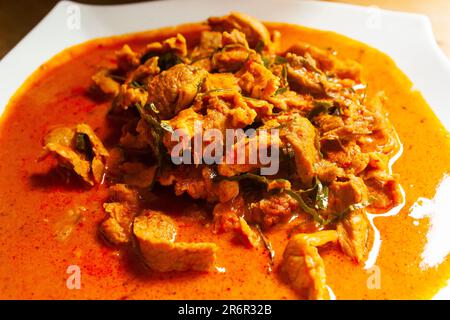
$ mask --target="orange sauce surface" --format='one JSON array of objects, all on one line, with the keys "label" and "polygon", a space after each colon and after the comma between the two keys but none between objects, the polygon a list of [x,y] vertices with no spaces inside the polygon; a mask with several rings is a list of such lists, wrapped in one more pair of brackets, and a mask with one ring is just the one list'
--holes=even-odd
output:
[{"label": "orange sauce surface", "polygon": [[[100,67],[111,67],[115,61],[114,51],[126,43],[137,50],[147,43],[180,32],[187,37],[188,43],[196,40],[204,25],[193,24],[132,35],[94,40],[63,52],[39,68],[26,82],[11,100],[2,118],[0,136],[0,299],[60,299],[64,298],[121,299],[294,299],[298,296],[272,272],[267,270],[267,255],[264,249],[248,249],[236,244],[226,235],[215,235],[186,218],[181,218],[181,239],[193,241],[215,241],[220,248],[217,258],[217,266],[223,271],[171,273],[156,273],[144,269],[133,256],[106,245],[98,236],[98,223],[105,217],[101,206],[106,198],[106,187],[102,185],[88,190],[79,185],[67,184],[57,175],[53,161],[36,161],[42,150],[41,139],[49,129],[59,125],[71,125],[83,122],[88,123],[104,139],[111,131],[105,118],[110,102],[96,103],[87,94],[92,75]],[[424,269],[420,265],[430,223],[425,218],[416,226],[408,211],[419,197],[433,198],[438,184],[446,173],[450,173],[450,137],[419,93],[411,90],[412,84],[389,57],[370,47],[337,34],[283,24],[268,23],[268,28],[282,31],[282,47],[287,47],[299,40],[324,48],[331,47],[341,56],[357,60],[363,65],[364,80],[368,83],[369,96],[383,89],[388,97],[386,109],[404,147],[404,152],[393,168],[394,173],[398,173],[406,195],[406,203],[400,213],[394,216],[375,218],[375,224],[381,234],[382,244],[376,263],[380,271],[380,287],[375,289],[366,284],[372,274],[350,260],[333,245],[321,250],[325,263],[328,283],[338,299],[402,299],[431,298],[446,282],[450,275],[450,262],[447,257],[439,266]],[[80,207],[86,208],[81,221],[63,242],[55,236],[59,223],[69,210],[75,210]],[[169,196],[157,201],[160,207],[173,214],[198,209],[186,196],[174,202]],[[288,239],[285,230],[275,229],[268,233],[279,261]],[[67,269],[72,264],[81,268],[81,289],[69,290],[66,285]]]}]

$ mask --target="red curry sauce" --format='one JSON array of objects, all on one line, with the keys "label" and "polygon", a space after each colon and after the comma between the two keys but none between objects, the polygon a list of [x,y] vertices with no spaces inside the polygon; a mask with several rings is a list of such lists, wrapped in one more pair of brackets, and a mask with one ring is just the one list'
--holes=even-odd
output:
[{"label": "red curry sauce", "polygon": [[[135,299],[216,299],[251,298],[270,299],[296,299],[297,295],[274,274],[267,271],[267,255],[263,248],[251,250],[233,243],[228,235],[217,237],[186,218],[181,218],[180,240],[216,242],[220,248],[217,258],[218,270],[210,272],[157,273],[148,271],[132,256],[105,244],[98,235],[98,224],[104,217],[102,205],[107,195],[106,186],[100,185],[88,190],[81,185],[67,184],[59,177],[53,161],[38,162],[42,138],[48,130],[58,125],[74,125],[83,121],[94,128],[102,140],[112,132],[104,118],[111,102],[95,102],[87,95],[91,77],[100,66],[111,67],[114,63],[114,52],[127,42],[133,49],[138,49],[147,43],[181,32],[189,41],[195,39],[203,28],[200,23],[121,37],[95,40],[64,51],[38,69],[11,100],[3,117],[0,129],[0,209],[0,298],[46,299],[50,298]],[[450,168],[450,140],[448,134],[419,93],[411,90],[412,84],[387,56],[365,45],[336,34],[283,24],[267,24],[269,29],[282,31],[282,46],[286,48],[299,39],[322,48],[331,47],[341,54],[362,63],[370,95],[384,89],[389,101],[386,107],[404,148],[403,154],[392,169],[401,176],[400,181],[406,195],[406,203],[400,213],[394,216],[376,218],[375,223],[381,234],[382,244],[376,263],[380,271],[380,288],[368,288],[367,282],[372,273],[355,264],[332,246],[321,250],[327,272],[327,282],[338,299],[396,299],[430,298],[445,284],[450,274],[450,263],[447,259],[437,267],[424,269],[419,266],[429,224],[423,219],[417,227],[408,215],[410,208],[419,197],[433,198],[437,185]],[[174,215],[183,210],[203,210],[186,198],[174,200],[169,196],[163,196],[158,201],[160,206]],[[66,285],[67,269],[71,264],[81,267],[81,289],[69,290]],[[286,233],[275,229],[267,233],[280,259],[287,240]],[[64,222],[74,220],[73,231],[64,227]]]}]

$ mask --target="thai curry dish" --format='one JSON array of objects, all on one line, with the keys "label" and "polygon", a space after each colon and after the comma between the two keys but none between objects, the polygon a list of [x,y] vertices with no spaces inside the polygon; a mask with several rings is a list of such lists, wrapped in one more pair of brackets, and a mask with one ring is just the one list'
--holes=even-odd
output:
[{"label": "thai curry dish", "polygon": [[[430,222],[414,223],[407,210],[421,197],[432,198],[440,180],[450,169],[449,136],[418,92],[411,90],[411,83],[387,56],[363,44],[336,34],[280,23],[263,23],[240,12],[211,18],[204,22],[130,35],[93,40],[64,51],[38,69],[10,101],[1,125],[0,206],[0,298],[215,299],[339,299],[430,298],[444,285],[450,275],[448,259],[433,268],[424,268],[420,260]],[[81,288],[71,289],[67,281],[70,267],[79,267]],[[229,141],[228,132],[236,133]]]}]

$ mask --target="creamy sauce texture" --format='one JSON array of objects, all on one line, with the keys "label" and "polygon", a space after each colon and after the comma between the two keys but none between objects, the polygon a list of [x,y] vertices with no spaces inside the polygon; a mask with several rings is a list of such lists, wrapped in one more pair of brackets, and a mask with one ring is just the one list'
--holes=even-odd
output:
[{"label": "creamy sauce texture", "polygon": [[[147,43],[181,32],[186,36],[188,43],[197,39],[204,25],[194,24],[133,35],[95,40],[67,50],[40,67],[27,81],[11,100],[1,121],[0,136],[0,298],[46,299],[50,298],[135,299],[296,299],[297,295],[267,268],[267,255],[264,249],[248,249],[233,243],[227,235],[219,236],[204,231],[187,218],[182,221],[179,239],[189,241],[215,241],[219,247],[216,272],[150,273],[133,256],[106,245],[98,236],[98,224],[104,217],[102,204],[108,194],[104,185],[87,190],[80,185],[67,184],[59,177],[53,161],[37,162],[41,150],[41,139],[52,127],[86,122],[103,138],[107,137],[111,129],[105,118],[110,102],[94,102],[87,94],[92,75],[100,66],[111,67],[115,62],[114,52],[127,42],[134,49],[140,49]],[[369,96],[383,89],[388,99],[385,107],[403,145],[403,153],[393,167],[393,172],[399,174],[406,201],[399,213],[374,217],[373,222],[379,232],[378,246],[367,266],[355,264],[335,247],[329,246],[319,251],[325,262],[328,284],[338,299],[420,299],[433,297],[446,283],[450,275],[449,242],[445,230],[449,226],[448,201],[450,162],[450,140],[449,135],[419,93],[412,90],[412,84],[389,57],[370,47],[337,34],[284,24],[268,23],[269,29],[281,31],[283,50],[299,40],[324,48],[332,48],[341,56],[361,62]],[[158,200],[158,205],[174,215],[185,210],[202,210],[185,196],[176,200],[165,196]],[[277,254],[275,258],[280,259],[287,241],[286,233],[274,228],[268,235]],[[69,290],[66,285],[70,265],[79,266],[81,271],[81,290]]]}]

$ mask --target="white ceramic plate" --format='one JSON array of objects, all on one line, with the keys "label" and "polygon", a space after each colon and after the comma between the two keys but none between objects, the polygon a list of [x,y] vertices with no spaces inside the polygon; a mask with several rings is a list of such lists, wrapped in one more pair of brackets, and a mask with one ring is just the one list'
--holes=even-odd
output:
[{"label": "white ceramic plate", "polygon": [[[425,98],[446,128],[450,131],[450,62],[437,45],[433,35],[429,19],[421,15],[388,11],[372,7],[364,7],[312,1],[278,0],[249,0],[245,1],[231,0],[224,1],[198,0],[174,0],[110,6],[91,6],[68,1],[62,1],[12,50],[0,62],[0,73],[5,80],[0,82],[0,115],[13,94],[31,73],[54,55],[66,48],[93,38],[115,35],[204,20],[209,16],[226,14],[231,11],[240,11],[245,12],[263,20],[293,23],[319,29],[333,31],[366,43],[388,54],[407,75]],[[450,298],[450,286],[438,294],[437,298]]]}]

